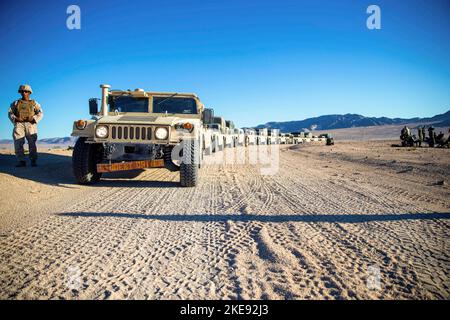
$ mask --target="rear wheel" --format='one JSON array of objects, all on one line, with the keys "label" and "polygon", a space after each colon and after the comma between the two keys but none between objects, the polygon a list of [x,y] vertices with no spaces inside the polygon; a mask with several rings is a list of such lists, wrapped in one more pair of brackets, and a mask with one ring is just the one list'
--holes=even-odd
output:
[{"label": "rear wheel", "polygon": [[194,140],[183,141],[183,160],[180,165],[180,182],[181,186],[186,187],[195,187],[198,182],[198,176],[200,156],[200,151],[199,144]]},{"label": "rear wheel", "polygon": [[74,148],[72,157],[72,161],[73,173],[78,184],[92,184],[98,182],[100,179],[102,174],[97,171],[97,164],[101,161],[102,153],[102,146],[99,144],[90,144],[86,143],[86,138],[80,137],[77,141]]}]

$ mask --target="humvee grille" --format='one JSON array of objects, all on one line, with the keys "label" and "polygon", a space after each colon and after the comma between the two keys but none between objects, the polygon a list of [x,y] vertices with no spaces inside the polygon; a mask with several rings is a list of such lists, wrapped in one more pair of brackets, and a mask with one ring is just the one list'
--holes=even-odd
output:
[{"label": "humvee grille", "polygon": [[152,136],[151,127],[132,126],[128,125],[111,125],[111,140],[139,140],[144,141],[151,140]]}]

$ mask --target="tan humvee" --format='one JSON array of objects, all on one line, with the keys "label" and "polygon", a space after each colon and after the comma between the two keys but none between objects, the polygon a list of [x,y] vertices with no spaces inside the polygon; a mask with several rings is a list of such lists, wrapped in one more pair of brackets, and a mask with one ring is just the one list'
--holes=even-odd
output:
[{"label": "tan humvee", "polygon": [[227,147],[232,147],[233,145],[233,138],[232,131],[224,118],[219,116],[220,117],[214,117],[214,123],[216,126],[214,129],[219,131],[220,133],[221,139],[218,143],[219,150],[222,150]]},{"label": "tan humvee", "polygon": [[238,146],[244,146],[245,144],[245,134],[243,129],[236,128],[234,129],[235,141],[235,145]]},{"label": "tan humvee", "polygon": [[257,136],[255,130],[251,129],[244,129],[244,137],[245,141],[244,144],[245,146],[252,145],[256,145],[257,141]]},{"label": "tan humvee", "polygon": [[256,141],[257,145],[266,145],[268,140],[268,129],[266,128],[259,128],[261,129],[256,129]]},{"label": "tan humvee", "polygon": [[180,184],[187,187],[194,186],[198,183],[198,170],[201,164],[204,150],[210,148],[211,139],[203,124],[203,117],[204,106],[197,96],[191,93],[177,93],[147,92],[141,89],[131,90],[109,90],[109,85],[101,85],[102,91],[101,108],[98,112],[97,99],[90,99],[89,103],[92,119],[74,121],[72,136],[79,137],[76,143],[73,154],[73,170],[77,182],[83,184],[96,183],[100,178],[102,173],[111,171],[137,169],[148,167],[163,166],[172,171],[180,171]]},{"label": "tan humvee", "polygon": [[267,143],[270,144],[279,144],[279,135],[280,130],[278,129],[268,129],[267,132],[268,134],[267,139]]}]

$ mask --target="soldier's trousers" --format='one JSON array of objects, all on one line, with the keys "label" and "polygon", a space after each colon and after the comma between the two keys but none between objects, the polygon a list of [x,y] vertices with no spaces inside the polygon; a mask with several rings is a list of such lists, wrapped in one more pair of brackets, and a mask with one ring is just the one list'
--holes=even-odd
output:
[{"label": "soldier's trousers", "polygon": [[37,138],[37,134],[33,134],[31,135],[27,135],[24,137],[18,139],[14,139],[14,141],[15,153],[18,161],[25,161],[24,148],[25,139],[27,140],[29,147],[29,154],[30,160],[37,160],[37,149],[36,144]]}]

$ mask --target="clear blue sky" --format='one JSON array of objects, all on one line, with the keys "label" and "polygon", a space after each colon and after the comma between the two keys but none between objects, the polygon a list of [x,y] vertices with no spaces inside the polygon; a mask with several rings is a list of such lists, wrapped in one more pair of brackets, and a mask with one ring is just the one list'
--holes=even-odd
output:
[{"label": "clear blue sky", "polygon": [[[319,115],[341,113],[357,113],[370,116],[409,117],[434,115],[450,110],[450,1],[401,0],[279,1],[210,0],[206,1],[63,1],[4,1],[0,3],[1,50],[0,99],[3,115],[0,119],[0,139],[10,138],[12,126],[6,116],[10,102],[18,98],[17,88],[20,83],[30,83],[34,91],[32,97],[41,103],[46,114],[40,125],[40,138],[66,136],[70,134],[73,120],[88,117],[88,98],[100,96],[99,83],[107,83],[118,89],[143,88],[147,90],[196,92],[206,105],[214,107],[217,113],[235,121],[238,126],[250,126],[272,121],[297,120]],[[366,29],[366,9],[371,3],[381,6],[382,29],[374,31]],[[66,25],[66,9],[72,3],[81,7],[81,30],[67,30]]]}]

